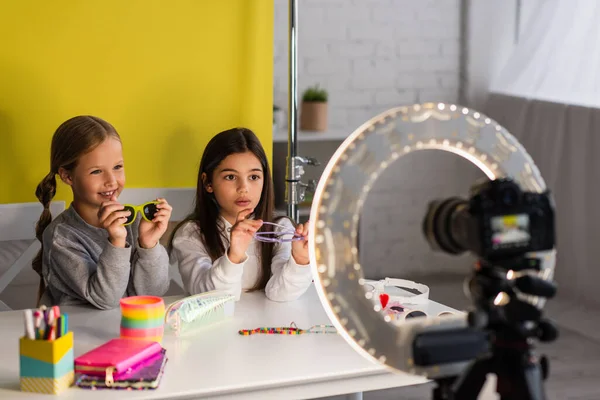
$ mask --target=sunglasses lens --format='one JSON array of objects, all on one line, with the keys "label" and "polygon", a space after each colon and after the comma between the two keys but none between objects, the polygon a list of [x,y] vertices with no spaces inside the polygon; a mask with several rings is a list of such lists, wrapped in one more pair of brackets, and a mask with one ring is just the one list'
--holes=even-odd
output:
[{"label": "sunglasses lens", "polygon": [[156,206],[156,204],[152,203],[148,204],[146,204],[143,208],[143,212],[146,219],[150,220],[154,219],[154,217],[156,213],[158,210]]},{"label": "sunglasses lens", "polygon": [[134,221],[135,217],[135,210],[133,207],[129,206],[124,206],[124,210],[130,212],[130,214],[127,218],[125,225],[131,224]]},{"label": "sunglasses lens", "polygon": [[412,318],[425,317],[426,315],[424,312],[420,311],[411,311],[406,315],[406,319]]}]

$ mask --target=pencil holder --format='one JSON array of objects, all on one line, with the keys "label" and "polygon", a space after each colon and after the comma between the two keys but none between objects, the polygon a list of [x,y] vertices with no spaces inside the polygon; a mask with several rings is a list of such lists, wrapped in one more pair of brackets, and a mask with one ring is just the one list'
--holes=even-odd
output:
[{"label": "pencil holder", "polygon": [[51,394],[57,394],[66,389],[74,383],[73,332],[68,332],[67,334],[55,340],[34,340],[24,337],[20,338],[20,343],[19,347],[20,355],[20,391]]},{"label": "pencil holder", "polygon": [[120,329],[120,337],[126,339],[132,339],[153,340],[161,343],[163,337],[165,306],[162,298],[154,296],[133,296],[121,299],[120,303],[122,315]]}]

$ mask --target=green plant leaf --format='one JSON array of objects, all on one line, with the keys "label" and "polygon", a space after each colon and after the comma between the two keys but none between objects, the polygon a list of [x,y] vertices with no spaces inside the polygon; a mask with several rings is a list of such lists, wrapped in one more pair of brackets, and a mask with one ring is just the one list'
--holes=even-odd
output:
[{"label": "green plant leaf", "polygon": [[308,88],[304,91],[302,99],[305,102],[327,102],[328,98],[328,92],[324,89],[319,87],[318,83],[317,85]]}]

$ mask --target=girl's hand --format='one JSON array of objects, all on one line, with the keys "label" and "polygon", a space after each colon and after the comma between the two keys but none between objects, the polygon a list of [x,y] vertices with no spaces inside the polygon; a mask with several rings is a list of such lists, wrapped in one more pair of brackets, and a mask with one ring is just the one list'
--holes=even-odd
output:
[{"label": "girl's hand", "polygon": [[306,265],[310,263],[308,251],[308,233],[309,223],[307,222],[304,224],[299,224],[296,228],[296,234],[304,237],[304,240],[297,240],[292,242],[292,256],[298,265]]},{"label": "girl's hand", "polygon": [[171,214],[172,208],[164,198],[158,198],[157,210],[152,221],[150,222],[142,219],[139,226],[139,235],[138,240],[140,247],[148,249],[149,248],[153,248],[166,231]]},{"label": "girl's hand", "polygon": [[236,264],[240,263],[244,260],[246,251],[252,240],[254,235],[262,225],[263,221],[261,220],[250,220],[245,218],[252,213],[254,209],[246,209],[239,212],[235,223],[231,229],[230,246],[227,255],[230,261]]},{"label": "girl's hand", "polygon": [[98,212],[99,227],[107,230],[109,235],[109,240],[113,246],[124,248],[126,244],[127,230],[123,225],[126,221],[128,216],[131,214],[130,211],[125,211],[123,206],[118,202],[116,196],[112,195],[110,201],[102,203]]}]

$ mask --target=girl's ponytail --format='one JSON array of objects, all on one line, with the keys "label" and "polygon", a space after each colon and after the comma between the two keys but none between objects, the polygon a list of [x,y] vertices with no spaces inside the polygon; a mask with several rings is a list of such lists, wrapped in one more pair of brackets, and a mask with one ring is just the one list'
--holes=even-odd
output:
[{"label": "girl's ponytail", "polygon": [[43,206],[43,210],[36,225],[36,238],[40,241],[41,249],[33,260],[32,265],[33,269],[40,277],[36,304],[38,305],[44,292],[45,286],[42,271],[43,243],[43,232],[53,219],[50,210],[50,204],[56,193],[56,177],[54,172],[50,172],[40,183],[37,187],[35,194],[38,199]]}]

